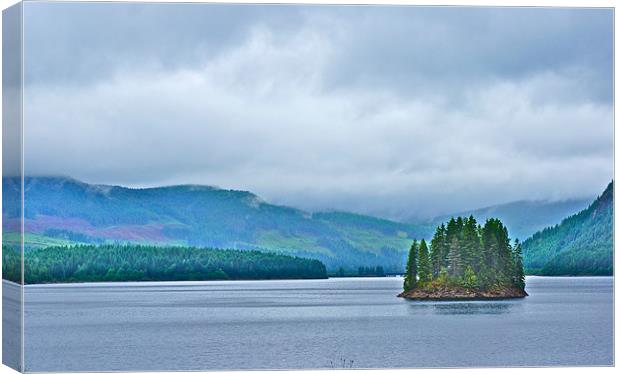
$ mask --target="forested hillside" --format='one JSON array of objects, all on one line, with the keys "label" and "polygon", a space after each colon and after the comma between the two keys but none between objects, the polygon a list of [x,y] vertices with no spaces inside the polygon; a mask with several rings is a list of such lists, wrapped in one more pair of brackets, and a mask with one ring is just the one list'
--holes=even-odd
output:
[{"label": "forested hillside", "polygon": [[[312,213],[289,207],[269,204],[250,192],[191,185],[136,189],[123,187],[86,184],[70,178],[52,177],[26,177],[25,182],[25,245],[27,250],[52,246],[68,246],[78,244],[135,244],[165,246],[183,246],[265,251],[321,260],[331,272],[360,273],[359,268],[382,268],[386,272],[401,272],[405,269],[406,251],[413,238],[432,238],[434,225],[427,223],[409,224],[344,212],[326,212]],[[559,227],[545,229],[524,243],[525,264],[529,272],[539,274],[609,274],[611,270],[611,208],[611,184],[604,195],[586,210],[568,219]],[[535,204],[516,203],[477,211],[482,216],[497,212],[523,223],[527,217],[536,225],[561,213],[575,209],[582,203],[578,200],[563,203]],[[3,244],[17,244],[20,240],[18,233],[20,226],[18,205],[5,204],[3,215]],[[3,178],[3,201],[18,199],[17,179]],[[530,226],[520,224],[521,231]]]},{"label": "forested hillside", "polygon": [[586,209],[565,219],[559,224],[545,229],[535,234],[523,243],[525,268],[529,274],[552,275],[613,275],[613,182],[611,182],[602,194]]},{"label": "forested hillside", "polygon": [[[326,270],[321,261],[255,251],[241,251],[199,248],[113,245],[84,245],[68,247],[52,247],[36,249],[25,252],[24,263],[25,284],[37,283],[119,281],[171,281],[194,280],[291,279],[326,278]],[[3,277],[18,282],[20,277],[15,271],[19,268],[19,252],[3,246]]]},{"label": "forested hillside", "polygon": [[[402,271],[411,238],[428,236],[423,227],[344,212],[311,213],[288,207],[269,204],[250,192],[219,189],[214,187],[189,185],[139,189],[85,184],[70,178],[50,177],[26,177],[25,182],[25,242],[27,249],[78,244],[110,244],[117,243],[224,248],[267,251],[318,259],[334,272],[342,267],[348,272],[357,272],[359,267],[382,267],[387,271]],[[7,209],[4,213],[4,239],[7,244],[19,241],[19,235],[12,233],[19,230],[18,210]],[[7,199],[19,192],[14,179],[3,179],[3,190]]]}]

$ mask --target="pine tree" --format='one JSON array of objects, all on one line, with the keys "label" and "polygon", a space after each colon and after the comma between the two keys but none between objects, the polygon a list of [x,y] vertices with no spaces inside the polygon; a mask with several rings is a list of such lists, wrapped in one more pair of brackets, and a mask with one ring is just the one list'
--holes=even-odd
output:
[{"label": "pine tree", "polygon": [[419,247],[418,255],[418,271],[419,279],[420,283],[424,283],[428,282],[432,280],[432,267],[431,262],[429,257],[429,253],[427,245],[423,238]]},{"label": "pine tree", "polygon": [[513,249],[513,262],[514,266],[513,273],[513,285],[519,289],[524,290],[525,288],[525,278],[523,262],[521,244],[517,238]]},{"label": "pine tree", "polygon": [[511,250],[510,239],[506,228],[499,219],[490,219],[490,226],[491,234],[495,239],[493,242],[495,245],[492,252],[493,264],[493,268],[495,272],[495,282],[501,286],[507,286],[511,284],[511,274],[514,268],[513,263],[512,248]]},{"label": "pine tree", "polygon": [[404,284],[404,291],[408,291],[415,288],[417,285],[417,263],[418,247],[417,240],[414,240],[410,248],[407,262],[406,267],[405,277]]},{"label": "pine tree", "polygon": [[446,226],[445,246],[443,256],[444,262],[443,266],[447,268],[449,267],[449,261],[448,259],[450,251],[450,247],[454,240],[458,237],[459,233],[459,229],[455,218],[453,216],[448,222]]},{"label": "pine tree", "polygon": [[480,282],[484,288],[492,286],[497,283],[498,275],[497,273],[498,269],[498,259],[499,245],[496,233],[497,231],[495,219],[488,219],[482,229],[482,245],[480,269],[479,274]]},{"label": "pine tree", "polygon": [[461,254],[461,249],[459,245],[459,241],[457,236],[455,234],[452,238],[449,244],[448,261],[448,268],[447,266],[448,274],[452,277],[461,277],[463,269],[463,264]]},{"label": "pine tree", "polygon": [[447,251],[445,250],[446,244],[446,232],[445,225],[443,224],[437,228],[435,233],[431,241],[431,252],[432,274],[433,279],[438,277],[441,269],[444,265],[444,260],[443,256]]},{"label": "pine tree", "polygon": [[472,266],[472,270],[476,268],[475,264],[478,263],[478,258],[480,251],[480,239],[477,227],[477,223],[472,214],[470,217],[465,219],[464,222],[462,237],[462,262],[468,266]]}]

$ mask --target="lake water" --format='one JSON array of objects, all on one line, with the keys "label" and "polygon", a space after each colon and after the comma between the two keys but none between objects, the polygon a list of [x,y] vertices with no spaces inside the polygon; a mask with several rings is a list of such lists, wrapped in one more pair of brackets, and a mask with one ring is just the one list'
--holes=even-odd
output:
[{"label": "lake water", "polygon": [[188,370],[328,368],[344,366],[358,368],[415,367],[613,365],[613,277],[574,278],[527,277],[527,290],[531,296],[519,300],[455,302],[424,302],[403,300],[395,297],[402,285],[402,278],[379,278],[279,281],[125,283],[27,286],[25,292],[25,364],[28,371]]}]

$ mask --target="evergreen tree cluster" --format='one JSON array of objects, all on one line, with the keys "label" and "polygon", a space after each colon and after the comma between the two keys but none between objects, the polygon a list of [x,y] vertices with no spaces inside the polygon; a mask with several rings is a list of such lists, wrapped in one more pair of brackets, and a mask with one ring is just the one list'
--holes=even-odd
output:
[{"label": "evergreen tree cluster", "polygon": [[433,285],[451,284],[473,289],[484,290],[511,287],[523,290],[525,286],[521,244],[517,239],[512,245],[507,229],[499,219],[488,219],[484,226],[479,225],[471,215],[468,219],[461,217],[451,219],[447,224],[443,224],[437,228],[429,246],[424,239],[419,242],[415,239],[409,251],[404,282],[404,290],[408,291],[418,287]]},{"label": "evergreen tree cluster", "polygon": [[[24,253],[24,272],[26,284],[38,283],[118,281],[171,281],[194,280],[280,279],[310,279],[327,277],[325,266],[320,261],[265,252],[186,247],[166,247],[135,245],[80,245],[67,247],[63,246],[29,250]],[[13,248],[3,246],[3,278],[19,282],[21,277],[20,252]]]}]

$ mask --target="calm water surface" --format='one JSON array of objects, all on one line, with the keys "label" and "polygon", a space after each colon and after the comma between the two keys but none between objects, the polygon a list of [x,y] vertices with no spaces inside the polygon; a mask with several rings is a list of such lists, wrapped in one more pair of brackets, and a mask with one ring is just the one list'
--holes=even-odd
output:
[{"label": "calm water surface", "polygon": [[603,365],[613,365],[613,278],[554,278],[528,277],[527,284],[528,298],[517,300],[460,302],[414,302],[395,297],[402,285],[402,278],[380,278],[279,281],[124,283],[26,286],[25,294],[25,364],[28,371],[191,370],[322,368],[349,366],[356,368],[404,367]]}]

